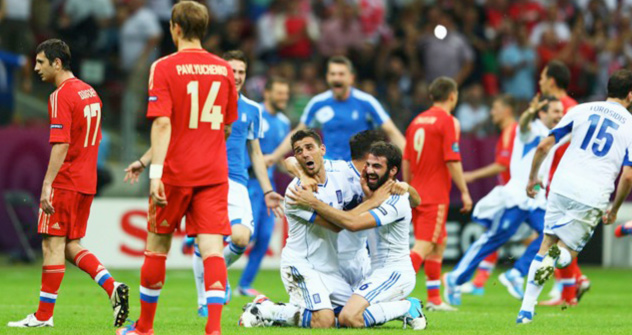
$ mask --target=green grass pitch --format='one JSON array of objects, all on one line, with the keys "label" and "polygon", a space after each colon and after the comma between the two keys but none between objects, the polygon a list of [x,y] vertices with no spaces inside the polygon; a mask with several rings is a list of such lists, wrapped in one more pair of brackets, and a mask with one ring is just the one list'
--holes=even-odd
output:
[{"label": "green grass pitch", "polygon": [[[426,313],[430,324],[425,332],[429,334],[559,334],[569,335],[590,334],[632,334],[632,319],[630,315],[632,296],[630,285],[632,281],[632,270],[585,268],[585,272],[591,279],[593,286],[579,306],[562,311],[559,307],[538,307],[535,323],[518,326],[514,324],[520,303],[509,295],[497,281],[498,269],[490,281],[484,297],[464,296],[460,311],[453,313]],[[22,266],[10,267],[2,266],[0,270],[0,334],[114,334],[110,306],[105,294],[88,276],[72,266],[68,266],[55,309],[55,329],[12,329],[5,326],[8,321],[20,319],[36,310],[40,285],[40,268],[36,266]],[[203,334],[205,320],[196,316],[196,301],[192,271],[169,271],[156,316],[155,331],[157,335],[186,334]],[[236,326],[243,305],[251,299],[235,295],[229,305],[224,308],[223,319],[223,335],[240,334],[285,334],[289,335],[342,333],[347,334],[366,334],[370,331],[381,334],[398,334],[411,333],[411,329],[401,330],[401,321],[395,321],[371,330],[319,330],[288,328],[264,328],[246,329]],[[255,286],[275,301],[286,301],[287,297],[277,271],[263,271],[258,276]],[[117,280],[126,282],[131,287],[131,318],[137,318],[139,314],[138,287],[139,283],[139,271],[126,271],[112,270],[112,274]],[[424,277],[420,273],[417,287],[412,295],[425,299]],[[241,271],[229,271],[230,281],[235,287]]]}]

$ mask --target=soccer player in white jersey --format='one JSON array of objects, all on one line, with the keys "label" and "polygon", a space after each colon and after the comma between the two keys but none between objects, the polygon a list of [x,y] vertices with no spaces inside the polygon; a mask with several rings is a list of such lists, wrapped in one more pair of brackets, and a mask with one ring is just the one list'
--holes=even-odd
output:
[{"label": "soccer player in white jersey", "polygon": [[[348,182],[348,188],[344,195],[344,211],[353,209],[362,202],[364,195],[361,184],[361,173],[366,163],[371,145],[380,141],[388,140],[383,132],[378,130],[366,130],[354,135],[349,141],[351,156],[351,161],[337,160],[324,160],[324,167],[327,172],[338,172],[343,174],[343,178]],[[343,277],[353,289],[359,287],[372,268],[367,247],[368,232],[343,230],[338,235],[338,257],[340,272]],[[288,157],[285,161],[286,170],[293,176],[299,177],[302,186],[308,189],[316,190],[317,181],[306,173],[294,157]],[[409,199],[412,208],[418,206],[421,200],[416,190],[405,182],[399,182],[394,185],[392,192],[401,195],[409,191]]]},{"label": "soccer player in white jersey", "polygon": [[[378,237],[369,245],[371,257],[371,273],[355,291],[343,308],[339,316],[339,326],[359,328],[379,325],[395,319],[402,319],[415,330],[425,329],[427,323],[419,300],[414,298],[404,299],[414,290],[416,275],[409,257],[408,245],[412,212],[408,199],[408,192],[403,195],[390,194],[378,207],[374,208],[366,202],[351,211],[344,211],[331,206],[315,197],[312,192],[301,187],[288,188],[286,196],[296,205],[308,206],[325,219],[346,230],[355,231],[371,230]],[[393,144],[378,142],[371,146],[363,174],[370,192],[374,192],[387,183],[392,183],[401,166],[402,154]],[[384,199],[378,196],[374,199]]]},{"label": "soccer player in white jersey", "polygon": [[[537,186],[542,184],[537,175],[541,165],[553,145],[567,134],[571,134],[570,145],[560,163],[551,183],[545,218],[544,238],[538,253],[530,265],[526,291],[516,323],[532,323],[535,304],[544,284],[552,275],[555,267],[562,268],[568,266],[588,242],[600,220],[607,224],[615,223],[618,210],[632,188],[632,116],[627,109],[632,102],[632,72],[628,70],[619,70],[612,75],[607,84],[608,97],[605,102],[584,103],[573,108],[538,146],[531,169],[527,193],[530,197],[535,197],[538,192]],[[609,198],[614,189],[614,183],[622,167],[622,173],[612,207],[608,210]]]}]

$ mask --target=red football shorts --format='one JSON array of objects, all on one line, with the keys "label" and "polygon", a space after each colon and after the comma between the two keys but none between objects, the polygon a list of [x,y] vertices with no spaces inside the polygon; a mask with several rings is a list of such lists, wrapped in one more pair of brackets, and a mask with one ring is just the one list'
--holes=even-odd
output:
[{"label": "red football shorts", "polygon": [[40,207],[38,223],[38,233],[47,235],[58,236],[65,236],[69,239],[79,239],[85,236],[91,206],[94,196],[69,190],[53,188],[51,194],[50,200],[55,212],[49,215],[44,213]]},{"label": "red football shorts", "polygon": [[447,235],[446,227],[446,223],[449,205],[447,204],[423,204],[413,209],[412,216],[415,238],[418,240],[426,241],[439,244],[442,244]]},{"label": "red football shorts", "polygon": [[226,236],[231,234],[231,229],[228,217],[228,182],[220,184],[195,187],[181,187],[164,184],[167,201],[167,205],[163,207],[154,206],[151,197],[149,201],[148,224],[148,231],[159,234],[170,234],[179,228],[182,218],[186,215],[186,235],[193,236],[200,234],[217,234]]}]

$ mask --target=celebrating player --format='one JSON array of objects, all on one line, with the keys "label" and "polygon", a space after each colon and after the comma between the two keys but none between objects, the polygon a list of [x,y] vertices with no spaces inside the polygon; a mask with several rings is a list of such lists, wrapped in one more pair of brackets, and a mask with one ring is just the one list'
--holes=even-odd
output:
[{"label": "celebrating player", "polygon": [[96,190],[96,178],[98,149],[101,138],[101,130],[100,126],[102,102],[94,89],[74,76],[70,69],[71,55],[69,47],[62,40],[50,39],[37,46],[35,71],[40,75],[42,81],[54,84],[57,88],[50,96],[48,106],[50,121],[50,141],[52,148],[49,162],[42,187],[38,227],[38,233],[42,235],[43,264],[39,306],[36,312],[19,321],[7,323],[9,327],[53,327],[53,312],[61,283],[64,276],[66,259],[85,272],[107,292],[114,312],[114,326],[121,326],[127,318],[129,289],[125,284],[116,282],[107,270],[91,252],[81,246],[80,239],[85,236],[90,209]]},{"label": "celebrating player", "polygon": [[442,301],[440,294],[441,274],[441,267],[447,234],[445,225],[449,206],[449,196],[452,179],[461,192],[463,205],[462,212],[469,212],[473,204],[464,179],[459,148],[459,123],[451,114],[459,99],[456,81],[446,77],[439,77],[432,82],[429,89],[434,106],[416,117],[406,131],[406,146],[402,168],[404,180],[412,185],[421,196],[421,205],[412,209],[415,243],[409,255],[416,273],[424,263],[428,296],[426,307],[428,310],[451,311],[456,310]]},{"label": "celebrating player", "polygon": [[[369,245],[371,257],[371,272],[356,289],[341,311],[339,317],[339,326],[358,328],[379,325],[395,319],[401,318],[415,330],[425,329],[427,323],[419,300],[414,298],[405,299],[414,289],[416,276],[409,257],[408,243],[410,224],[412,216],[407,192],[402,195],[392,194],[376,208],[371,209],[362,205],[351,211],[339,210],[317,199],[310,190],[299,187],[288,190],[288,197],[297,204],[312,208],[327,221],[349,231],[362,231],[376,228],[372,232],[378,236]],[[393,180],[400,169],[402,157],[401,152],[392,144],[377,142],[371,146],[364,171],[367,187],[373,192],[386,183]]]},{"label": "celebrating player", "polygon": [[[324,166],[327,172],[342,173],[347,181],[348,190],[344,194],[344,210],[351,210],[361,203],[364,197],[361,180],[361,174],[366,164],[371,146],[375,143],[386,141],[386,137],[381,130],[367,130],[354,135],[350,140],[349,145],[352,159],[348,162],[341,160],[324,160]],[[371,263],[367,247],[367,241],[368,231],[364,230],[357,231],[343,230],[338,235],[338,257],[340,272],[342,276],[353,289],[359,288],[371,270]],[[285,161],[286,170],[294,176],[299,177],[302,186],[308,189],[314,190],[317,182],[304,171],[294,157],[288,157]],[[420,197],[414,188],[403,182],[398,182],[393,187],[393,193],[402,195],[408,192],[410,205],[412,209],[420,204]]]},{"label": "celebrating player", "polygon": [[[500,128],[501,133],[496,146],[495,156],[495,161],[487,166],[468,172],[464,172],[464,177],[467,183],[471,183],[479,179],[497,176],[498,185],[504,185],[510,180],[510,162],[517,124],[514,113],[515,103],[515,99],[511,96],[506,94],[496,97],[493,103],[490,115],[494,124]],[[472,281],[471,294],[480,295],[484,294],[484,286],[493,271],[498,258],[498,252],[494,252],[479,264],[476,275]],[[463,294],[465,292],[464,287],[462,287]]]},{"label": "celebrating player", "polygon": [[[206,334],[220,335],[221,314],[224,302],[227,273],[223,255],[223,237],[231,234],[231,228],[228,219],[228,168],[225,139],[230,134],[230,124],[237,119],[237,94],[232,68],[226,61],[202,49],[201,42],[207,30],[209,15],[206,7],[192,1],[183,1],[173,6],[170,24],[170,31],[178,52],[162,58],[153,63],[150,74],[147,117],[153,119],[150,150],[141,159],[146,162],[151,161],[150,174],[151,179],[146,250],[140,277],[140,317],[135,324],[117,330],[117,335],[132,335],[153,334],[153,324],[159,297],[165,281],[165,264],[173,233],[186,214],[186,233],[190,236],[197,236],[205,271],[205,292],[208,311]],[[135,177],[136,169],[129,169],[128,173]]]},{"label": "celebrating player", "polygon": [[[255,226],[253,238],[254,242],[248,257],[248,262],[242,274],[239,284],[238,291],[241,295],[254,297],[260,294],[251,286],[259,269],[261,262],[266,253],[275,224],[274,217],[269,211],[265,201],[271,192],[265,193],[259,181],[254,174],[254,166],[249,171],[248,189],[251,202]],[[273,152],[290,131],[290,121],[283,113],[287,107],[290,96],[290,86],[288,81],[279,77],[270,77],[266,82],[264,92],[262,127],[263,137],[259,139],[262,153],[269,154]],[[268,169],[268,176],[273,189],[275,189],[273,175],[275,167],[271,165]],[[250,161],[246,155],[246,160],[249,166]]]},{"label": "celebrating player", "polygon": [[[405,141],[402,135],[378,101],[370,95],[352,86],[355,78],[353,66],[350,60],[342,56],[335,56],[328,60],[326,77],[330,90],[317,95],[311,99],[305,108],[299,124],[293,131],[305,129],[309,126],[321,125],[326,146],[328,149],[326,158],[332,159],[351,160],[348,144],[349,140],[353,135],[365,130],[371,129],[379,126],[398,147],[403,148]],[[282,159],[287,152],[291,150],[290,141],[290,134],[272,154],[266,157],[266,162],[270,165]]]},{"label": "celebrating player", "polygon": [[460,305],[460,292],[458,286],[467,282],[480,262],[507,242],[516,232],[522,223],[526,222],[535,231],[541,235],[532,241],[522,257],[515,263],[513,268],[505,273],[502,278],[510,284],[510,293],[515,297],[520,299],[523,295],[523,277],[527,274],[528,265],[533,258],[542,239],[543,222],[546,199],[543,193],[534,200],[528,198],[522,191],[528,182],[528,170],[537,145],[559,121],[562,116],[563,108],[561,102],[554,97],[548,96],[538,100],[534,99],[529,108],[522,115],[519,122],[519,127],[513,141],[513,153],[510,166],[511,178],[506,185],[496,187],[486,196],[477,203],[472,216],[474,220],[490,227],[476,242],[471,245],[452,272],[446,273],[444,280],[446,287],[445,295],[452,304]]},{"label": "celebrating player", "polygon": [[[544,305],[575,305],[584,293],[588,291],[590,287],[590,283],[586,276],[583,275],[579,267],[576,258],[570,265],[562,269],[556,269],[556,274],[557,283],[553,287],[549,295],[553,299],[540,303]],[[572,107],[577,105],[576,101],[568,95],[566,91],[571,82],[571,75],[570,71],[566,65],[559,61],[550,61],[541,73],[539,83],[541,93],[547,95],[551,95],[559,99],[563,103],[565,115]],[[552,149],[553,155],[549,175],[547,179],[547,191],[560,161],[569,145],[570,135],[559,141]]]},{"label": "celebrating player", "polygon": [[[628,70],[619,70],[610,77],[607,87],[607,100],[603,102],[592,102],[579,105],[572,109],[537,147],[526,190],[530,197],[538,196],[537,185],[541,185],[538,172],[546,156],[555,143],[568,134],[572,134],[570,144],[560,163],[551,183],[545,219],[544,238],[538,252],[530,266],[526,291],[516,323],[532,323],[536,301],[544,284],[553,273],[554,267],[563,268],[569,265],[577,256],[589,240],[600,220],[607,224],[614,223],[621,205],[632,189],[632,160],[630,156],[632,149],[632,117],[627,109],[632,102],[632,72]],[[622,173],[612,207],[608,209],[609,196],[614,190],[614,183],[622,168]]]}]

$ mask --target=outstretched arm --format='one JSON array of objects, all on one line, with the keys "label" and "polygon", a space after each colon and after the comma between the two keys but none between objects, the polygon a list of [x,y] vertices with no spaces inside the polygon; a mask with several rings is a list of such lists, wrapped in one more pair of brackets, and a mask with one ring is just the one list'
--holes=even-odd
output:
[{"label": "outstretched arm", "polygon": [[273,165],[282,159],[286,154],[292,150],[291,143],[291,136],[297,131],[306,129],[308,127],[303,123],[301,122],[288,134],[275,150],[273,153],[265,156],[265,161],[267,166]]}]

